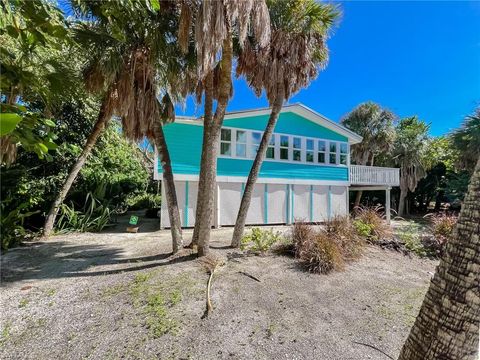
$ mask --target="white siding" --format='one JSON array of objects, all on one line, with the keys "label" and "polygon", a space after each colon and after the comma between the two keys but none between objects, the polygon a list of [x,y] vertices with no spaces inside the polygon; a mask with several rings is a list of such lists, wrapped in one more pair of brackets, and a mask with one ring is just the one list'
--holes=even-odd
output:
[{"label": "white siding", "polygon": [[240,204],[241,198],[241,191],[242,187],[241,183],[228,183],[224,182],[222,183],[218,183],[220,193],[219,195],[220,199],[219,203],[220,209],[220,225],[234,225]]},{"label": "white siding", "polygon": [[265,218],[264,199],[265,185],[263,184],[255,184],[249,209],[247,213],[246,224],[252,225],[257,224],[265,224]]},{"label": "white siding", "polygon": [[332,216],[342,216],[347,214],[346,204],[347,200],[347,187],[337,186],[333,186],[331,187],[332,209]]},{"label": "white siding", "polygon": [[313,222],[320,222],[328,220],[328,186],[318,185],[313,186]]},{"label": "white siding", "polygon": [[310,222],[310,185],[294,185],[293,190],[293,221],[299,221]]},{"label": "white siding", "polygon": [[[188,222],[187,226],[192,228],[195,224],[195,215],[197,199],[198,187],[198,182],[193,181],[189,181],[188,184],[188,210],[187,208],[188,214]],[[182,225],[184,220],[182,218]],[[184,206],[179,204],[179,206]]]}]

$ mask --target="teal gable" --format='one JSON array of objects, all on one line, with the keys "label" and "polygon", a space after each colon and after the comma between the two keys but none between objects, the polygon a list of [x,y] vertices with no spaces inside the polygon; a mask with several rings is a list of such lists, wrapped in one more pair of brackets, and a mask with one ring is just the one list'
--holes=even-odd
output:
[{"label": "teal gable", "polygon": [[[174,175],[199,175],[203,127],[199,120],[184,120],[163,126],[171,159]],[[273,161],[265,160],[262,165],[259,177],[264,178],[294,179],[309,180],[348,181],[348,166],[342,165],[330,165],[299,163],[277,160]],[[283,111],[280,116],[274,133],[294,135],[343,142],[349,142],[349,137],[341,133],[321,125],[291,111]],[[247,177],[249,173],[253,160],[248,159],[219,157],[217,162],[218,166],[217,176]],[[254,116],[250,115],[246,112],[244,116],[235,115],[235,119],[226,117],[223,126],[227,127],[259,131],[263,131],[268,120],[268,113]],[[162,173],[162,166],[158,162],[158,173]]]}]

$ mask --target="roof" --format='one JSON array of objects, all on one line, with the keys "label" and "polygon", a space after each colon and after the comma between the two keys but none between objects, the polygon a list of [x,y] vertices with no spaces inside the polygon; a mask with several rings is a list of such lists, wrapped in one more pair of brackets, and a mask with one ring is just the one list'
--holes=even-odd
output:
[{"label": "roof", "polygon": [[[321,114],[300,103],[295,103],[297,104],[286,105],[282,107],[281,113],[292,112],[324,127],[343,135],[348,138],[350,144],[355,144],[362,141],[362,137],[349,129],[334,121],[329,119]],[[232,119],[250,116],[270,115],[271,110],[270,106],[265,108],[261,108],[237,111],[229,112],[225,114],[225,119]],[[185,116],[176,116],[176,122],[196,123],[198,125],[202,125],[202,117],[198,118]]]}]

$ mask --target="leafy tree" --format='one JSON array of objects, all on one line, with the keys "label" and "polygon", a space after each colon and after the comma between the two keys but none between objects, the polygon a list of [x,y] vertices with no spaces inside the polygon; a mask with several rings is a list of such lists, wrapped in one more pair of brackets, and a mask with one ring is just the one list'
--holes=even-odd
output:
[{"label": "leafy tree", "polygon": [[451,134],[452,143],[459,153],[457,166],[461,169],[467,170],[470,174],[473,170],[476,162],[480,154],[480,108],[477,108],[474,113],[470,115],[466,118],[463,126]]},{"label": "leafy tree", "polygon": [[472,360],[478,359],[479,343],[480,311],[480,288],[479,284],[480,272],[480,160],[479,157],[471,179],[467,195],[458,219],[453,239],[448,241],[444,255],[441,259],[414,324],[399,356],[399,360],[460,359]]},{"label": "leafy tree", "polygon": [[398,214],[402,216],[410,211],[406,205],[406,199],[409,191],[413,192],[416,188],[419,181],[426,176],[426,169],[427,165],[425,161],[425,155],[428,145],[428,135],[429,125],[419,119],[415,116],[407,118],[401,119],[396,128],[396,138],[393,149],[393,159],[400,168],[400,194]]},{"label": "leafy tree", "polygon": [[[352,146],[351,153],[351,158],[353,163],[359,165],[367,165],[374,166],[375,158],[382,154],[388,153],[393,147],[395,136],[395,126],[396,116],[391,112],[372,102],[368,102],[359,105],[341,120],[342,124],[363,137],[361,142]],[[363,191],[357,191],[355,202],[355,207],[359,207]]]},{"label": "leafy tree", "polygon": [[308,86],[311,80],[316,78],[320,69],[324,68],[328,60],[328,52],[326,41],[329,32],[339,15],[337,8],[330,4],[323,4],[310,0],[291,0],[287,1],[271,1],[267,3],[271,21],[271,38],[269,47],[263,48],[253,41],[247,41],[245,46],[241,49],[236,70],[237,76],[244,75],[258,96],[265,90],[267,97],[272,108],[271,113],[261,140],[245,186],[235,225],[232,241],[232,246],[239,247],[243,235],[248,209],[250,205],[254,187],[274,129],[284,102],[301,89]]}]

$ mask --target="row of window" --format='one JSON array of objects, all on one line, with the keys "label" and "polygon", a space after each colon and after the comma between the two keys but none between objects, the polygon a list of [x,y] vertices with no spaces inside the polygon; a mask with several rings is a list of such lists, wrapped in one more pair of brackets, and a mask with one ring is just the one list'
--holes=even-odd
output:
[{"label": "row of window", "polygon": [[[330,164],[334,165],[338,164],[347,165],[349,162],[349,152],[348,143],[342,142],[322,140],[295,136],[291,135],[273,134],[266,152],[266,159],[309,163]],[[223,128],[221,130],[220,155],[225,157],[248,158],[255,158],[263,133],[255,131]]]}]

